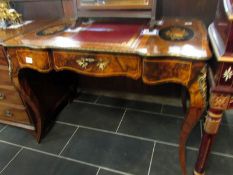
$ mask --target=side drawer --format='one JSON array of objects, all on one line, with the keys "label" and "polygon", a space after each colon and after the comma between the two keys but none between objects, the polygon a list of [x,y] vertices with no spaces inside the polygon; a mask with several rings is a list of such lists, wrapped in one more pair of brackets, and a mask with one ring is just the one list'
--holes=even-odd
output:
[{"label": "side drawer", "polygon": [[23,67],[31,68],[42,72],[47,72],[51,70],[51,66],[49,54],[47,51],[36,50],[24,49],[18,49],[17,51],[16,49],[17,58],[20,66]]},{"label": "side drawer", "polygon": [[54,51],[56,52],[53,52],[55,68],[58,70],[62,70],[66,69],[75,71],[82,74],[99,77],[118,76],[125,76],[130,77],[134,79],[138,79],[141,75],[141,58],[137,56],[131,55],[109,54],[96,53],[74,52]]},{"label": "side drawer", "polygon": [[8,66],[6,65],[8,65],[7,60],[5,57],[4,50],[3,51],[4,48],[0,46],[0,65]]},{"label": "side drawer", "polygon": [[0,108],[0,120],[3,120],[12,122],[16,122],[18,123],[30,125],[30,121],[28,116],[26,112],[24,107],[19,108],[15,108],[7,105],[2,105],[1,103]]},{"label": "side drawer", "polygon": [[7,66],[0,66],[0,85],[11,86],[12,84],[12,83],[11,79],[9,75],[9,71]]},{"label": "side drawer", "polygon": [[155,58],[157,59],[144,59],[143,62],[143,72],[142,77],[144,82],[148,84],[152,84],[169,82],[180,83],[187,85],[190,79],[192,67],[192,62],[183,61],[179,60],[165,59],[159,59]]},{"label": "side drawer", "polygon": [[18,93],[13,86],[8,86],[5,88],[4,86],[4,88],[0,86],[0,102],[3,103],[18,105],[22,105],[22,102],[20,97]]}]

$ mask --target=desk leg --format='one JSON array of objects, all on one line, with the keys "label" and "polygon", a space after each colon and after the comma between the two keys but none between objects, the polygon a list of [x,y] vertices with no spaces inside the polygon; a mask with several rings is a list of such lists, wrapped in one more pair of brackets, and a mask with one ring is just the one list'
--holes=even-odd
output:
[{"label": "desk leg", "polygon": [[222,118],[223,111],[219,110],[210,109],[208,112],[204,126],[204,132],[201,143],[199,151],[199,153],[195,168],[194,173],[194,175],[204,175],[205,168],[208,157],[212,146],[216,135],[220,126]]},{"label": "desk leg", "polygon": [[179,145],[179,152],[180,164],[182,172],[182,175],[187,175],[186,164],[186,143],[189,136],[194,127],[196,126],[202,116],[203,113],[205,109],[206,101],[205,102],[206,96],[205,97],[206,89],[206,75],[204,71],[203,74],[200,74],[199,78],[195,81],[194,82],[188,89],[190,96],[190,106],[186,116],[183,123],[180,136]]}]

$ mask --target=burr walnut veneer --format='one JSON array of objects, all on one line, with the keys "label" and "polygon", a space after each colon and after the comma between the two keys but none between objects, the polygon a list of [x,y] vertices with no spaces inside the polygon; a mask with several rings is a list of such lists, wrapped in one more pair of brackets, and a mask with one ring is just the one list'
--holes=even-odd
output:
[{"label": "burr walnut veneer", "polygon": [[[72,92],[72,87],[77,82],[69,79],[71,78],[60,73],[64,72],[68,73],[71,72],[88,76],[99,77],[100,82],[102,77],[127,77],[136,80],[142,79],[145,84],[152,85],[164,83],[176,83],[185,87],[188,91],[190,95],[190,106],[181,128],[180,138],[179,142],[180,148],[180,161],[182,168],[183,174],[186,174],[185,161],[185,144],[190,133],[199,120],[206,105],[206,61],[211,57],[205,28],[200,21],[194,20],[165,19],[159,22],[153,31],[149,32],[149,21],[139,20],[132,22],[122,20],[120,21],[91,21],[83,23],[77,26],[77,22],[70,20],[58,20],[24,35],[20,35],[4,42],[7,51],[11,78],[24,103],[32,125],[35,126],[35,133],[39,141],[46,128],[47,124],[51,115],[67,97],[67,92]],[[38,74],[42,75],[46,78],[40,82],[35,78]],[[51,79],[45,76],[50,73]],[[32,74],[25,74],[28,72]]]}]

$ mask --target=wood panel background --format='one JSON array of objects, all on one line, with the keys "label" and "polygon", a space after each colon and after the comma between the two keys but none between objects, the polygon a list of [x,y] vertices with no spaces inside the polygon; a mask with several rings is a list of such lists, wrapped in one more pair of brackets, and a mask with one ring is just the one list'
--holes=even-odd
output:
[{"label": "wood panel background", "polygon": [[[16,9],[24,15],[24,19],[40,19],[55,18],[59,18],[64,16],[69,17],[75,17],[76,13],[76,0],[11,0],[11,2]],[[216,12],[216,8],[218,0],[158,0],[158,15],[168,17],[181,17],[194,18],[198,18],[204,21],[206,25],[210,24],[214,17]]]}]

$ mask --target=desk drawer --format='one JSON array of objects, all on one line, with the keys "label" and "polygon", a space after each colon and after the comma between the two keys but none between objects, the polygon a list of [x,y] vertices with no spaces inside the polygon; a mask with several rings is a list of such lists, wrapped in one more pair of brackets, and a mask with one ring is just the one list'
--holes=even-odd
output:
[{"label": "desk drawer", "polygon": [[22,102],[20,97],[18,93],[14,88],[15,87],[11,86],[7,87],[7,90],[6,88],[2,88],[0,85],[0,102],[3,103],[18,105],[22,105]]},{"label": "desk drawer", "polygon": [[0,66],[0,85],[11,86],[12,84],[11,79],[9,75],[9,72],[8,67],[4,66]]},{"label": "desk drawer", "polygon": [[7,60],[5,57],[5,55],[3,49],[5,48],[1,47],[0,48],[0,65],[4,65],[7,66],[8,65]]},{"label": "desk drawer", "polygon": [[19,49],[16,51],[17,55],[18,61],[21,67],[26,67],[31,68],[37,70],[41,72],[46,72],[50,71],[51,67],[49,53],[46,51],[35,50],[25,49]]},{"label": "desk drawer", "polygon": [[14,122],[25,124],[30,124],[30,122],[27,114],[24,107],[18,108],[14,108],[10,106],[0,104],[0,120],[2,120]]},{"label": "desk drawer", "polygon": [[163,58],[165,59],[144,59],[143,62],[143,73],[142,77],[144,82],[150,84],[163,83],[168,82],[181,83],[187,85],[191,76],[192,64],[191,62],[176,60],[167,59]]},{"label": "desk drawer", "polygon": [[76,71],[76,72],[87,75],[99,77],[118,76],[127,76],[132,78],[135,79],[139,78],[141,75],[141,62],[140,57],[135,56],[131,55],[127,55],[107,54],[92,53],[74,52],[70,52],[57,51],[53,52],[55,68],[58,70],[64,70],[64,69]]}]

